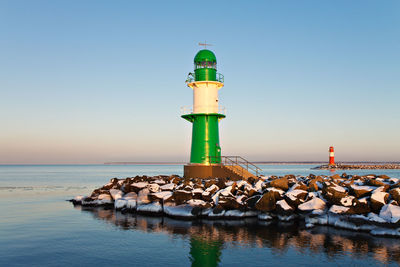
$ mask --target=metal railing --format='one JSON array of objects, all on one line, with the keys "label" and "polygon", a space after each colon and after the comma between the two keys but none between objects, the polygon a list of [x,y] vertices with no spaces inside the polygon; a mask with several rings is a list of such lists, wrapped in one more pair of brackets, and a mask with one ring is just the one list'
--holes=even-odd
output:
[{"label": "metal railing", "polygon": [[[185,82],[188,83],[195,82],[195,74],[193,73],[189,73]],[[216,81],[223,83],[224,83],[224,75],[220,74],[222,73],[217,73],[216,76]]]},{"label": "metal railing", "polygon": [[[243,176],[243,170],[245,170],[253,174],[258,177],[261,173],[262,169],[245,159],[239,156],[221,156],[221,161],[220,163],[227,166],[231,166],[238,174]],[[215,158],[219,158],[220,157],[210,156],[210,162],[216,162]]]},{"label": "metal railing", "polygon": [[[193,106],[183,106],[180,108],[181,114],[181,115],[192,114],[193,114]],[[218,109],[218,114],[221,114],[226,115],[226,108],[223,106],[219,106]]]}]

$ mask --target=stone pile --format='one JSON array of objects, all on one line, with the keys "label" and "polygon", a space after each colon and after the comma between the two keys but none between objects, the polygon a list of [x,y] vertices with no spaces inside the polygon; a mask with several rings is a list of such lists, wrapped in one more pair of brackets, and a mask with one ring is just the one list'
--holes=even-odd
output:
[{"label": "stone pile", "polygon": [[385,175],[370,175],[362,176],[344,174],[340,175],[336,174],[331,176],[300,176],[288,175],[281,177],[276,176],[253,178],[246,180],[234,181],[227,179],[215,178],[211,179],[183,178],[176,175],[151,177],[145,176],[129,177],[125,179],[113,178],[104,186],[93,191],[90,196],[78,196],[71,200],[75,205],[90,206],[111,206],[120,211],[162,215],[186,219],[204,218],[219,219],[253,217],[257,217],[261,220],[279,219],[285,221],[297,219],[304,221],[307,227],[312,227],[316,224],[329,225],[356,230],[368,231],[374,234],[379,234],[400,236],[400,179],[389,177]]},{"label": "stone pile", "polygon": [[382,169],[400,169],[400,164],[394,164],[390,163],[391,164],[344,164],[326,165],[322,165],[314,168],[312,169],[328,170],[332,169],[333,170],[343,170],[362,169],[367,169],[371,170]]}]

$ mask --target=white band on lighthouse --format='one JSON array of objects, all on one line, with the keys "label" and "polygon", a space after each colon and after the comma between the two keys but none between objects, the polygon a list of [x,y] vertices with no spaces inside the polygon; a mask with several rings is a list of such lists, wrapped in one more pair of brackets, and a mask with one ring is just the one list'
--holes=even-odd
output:
[{"label": "white band on lighthouse", "polygon": [[194,90],[193,97],[193,113],[218,113],[218,90],[224,85],[220,82],[208,81],[200,81],[198,82],[194,82],[188,85]]},{"label": "white band on lighthouse", "polygon": [[334,152],[330,152],[329,155],[330,157],[334,157]]}]

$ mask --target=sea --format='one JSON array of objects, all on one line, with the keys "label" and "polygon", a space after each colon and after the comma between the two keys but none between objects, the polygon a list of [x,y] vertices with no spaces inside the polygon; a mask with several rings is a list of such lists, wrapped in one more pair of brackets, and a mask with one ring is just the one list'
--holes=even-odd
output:
[{"label": "sea", "polygon": [[[77,195],[89,195],[92,190],[101,186],[114,177],[123,178],[139,175],[183,174],[183,165],[0,165],[0,266],[211,266],[397,266],[400,262],[400,238],[380,237],[361,232],[356,232],[325,226],[320,226],[308,229],[299,223],[263,222],[251,218],[243,220],[209,220],[187,221],[177,220],[166,217],[155,217],[130,214],[123,214],[112,209],[74,207],[68,200]],[[282,175],[335,174],[326,170],[312,170],[313,165],[260,165],[264,175]],[[400,179],[400,170],[356,170],[345,172],[349,174],[384,174]]]}]

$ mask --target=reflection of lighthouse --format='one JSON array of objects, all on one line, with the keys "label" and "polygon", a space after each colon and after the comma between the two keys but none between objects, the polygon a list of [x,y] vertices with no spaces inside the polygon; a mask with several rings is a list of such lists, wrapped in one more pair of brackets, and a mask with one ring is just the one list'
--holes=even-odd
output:
[{"label": "reflection of lighthouse", "polygon": [[188,114],[181,115],[182,117],[192,123],[192,139],[190,160],[190,164],[185,167],[185,175],[194,174],[198,177],[202,176],[200,173],[210,172],[212,165],[221,163],[221,151],[219,139],[219,121],[226,116],[219,112],[218,94],[218,90],[224,86],[223,81],[223,76],[217,73],[217,63],[215,55],[211,50],[203,49],[198,52],[194,59],[194,74],[190,72],[186,82],[188,87],[193,88],[193,110]]},{"label": "reflection of lighthouse", "polygon": [[333,166],[335,165],[334,152],[334,148],[332,145],[329,149],[329,166]]}]

